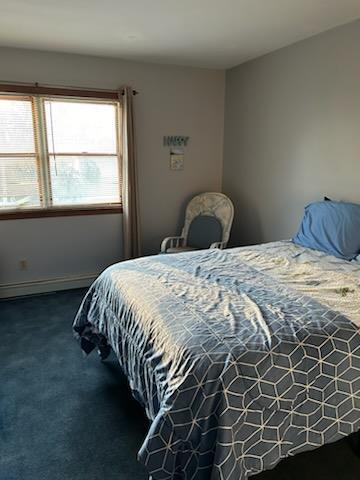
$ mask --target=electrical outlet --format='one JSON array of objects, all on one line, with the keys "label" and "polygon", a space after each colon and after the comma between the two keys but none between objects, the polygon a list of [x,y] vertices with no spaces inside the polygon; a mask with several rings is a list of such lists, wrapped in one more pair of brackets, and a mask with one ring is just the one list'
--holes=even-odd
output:
[{"label": "electrical outlet", "polygon": [[20,270],[24,271],[28,269],[28,263],[26,259],[23,259],[19,261],[19,266]]}]

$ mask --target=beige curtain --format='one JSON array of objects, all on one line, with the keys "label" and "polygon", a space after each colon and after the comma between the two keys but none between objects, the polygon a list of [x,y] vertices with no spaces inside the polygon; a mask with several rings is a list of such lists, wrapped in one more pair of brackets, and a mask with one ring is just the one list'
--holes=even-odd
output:
[{"label": "beige curtain", "polygon": [[141,256],[139,217],[138,187],[135,142],[133,102],[133,88],[126,86],[121,88],[120,92],[122,101],[122,119],[121,123],[122,137],[122,191],[123,213],[123,256],[125,260]]}]

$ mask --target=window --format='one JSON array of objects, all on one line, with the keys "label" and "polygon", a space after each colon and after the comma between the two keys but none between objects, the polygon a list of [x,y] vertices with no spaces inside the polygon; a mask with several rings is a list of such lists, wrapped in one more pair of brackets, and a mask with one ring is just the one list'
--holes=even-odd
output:
[{"label": "window", "polygon": [[65,209],[95,209],[101,207],[119,207],[121,203],[121,185],[118,123],[119,117],[119,101],[91,100],[29,96],[0,95],[0,217],[3,212],[48,211],[54,212]]},{"label": "window", "polygon": [[39,207],[41,204],[41,199],[38,164],[38,157],[35,139],[34,121],[32,103],[30,98],[1,98],[0,105],[0,208],[5,209],[28,207]]}]

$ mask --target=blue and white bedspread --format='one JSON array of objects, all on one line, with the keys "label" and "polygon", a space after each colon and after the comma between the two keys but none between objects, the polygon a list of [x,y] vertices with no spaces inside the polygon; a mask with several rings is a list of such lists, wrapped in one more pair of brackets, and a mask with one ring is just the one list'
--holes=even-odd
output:
[{"label": "blue and white bedspread", "polygon": [[117,264],[107,269],[90,288],[75,320],[74,329],[87,348],[100,339],[109,343],[115,352],[135,396],[144,406],[152,425],[138,455],[154,479],[204,479],[241,480],[274,466],[283,458],[336,440],[360,429],[360,264],[347,262],[283,241],[260,246],[149,257]]}]

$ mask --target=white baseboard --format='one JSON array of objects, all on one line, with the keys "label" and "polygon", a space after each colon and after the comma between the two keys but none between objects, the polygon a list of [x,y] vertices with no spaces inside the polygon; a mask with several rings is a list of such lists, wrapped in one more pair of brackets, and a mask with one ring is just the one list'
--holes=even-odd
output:
[{"label": "white baseboard", "polygon": [[63,290],[88,287],[98,277],[99,273],[94,274],[80,275],[39,280],[16,283],[0,284],[0,298],[6,298],[29,295],[44,293]]}]

